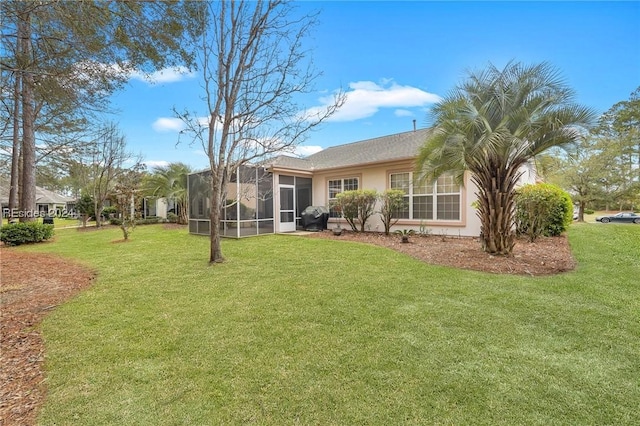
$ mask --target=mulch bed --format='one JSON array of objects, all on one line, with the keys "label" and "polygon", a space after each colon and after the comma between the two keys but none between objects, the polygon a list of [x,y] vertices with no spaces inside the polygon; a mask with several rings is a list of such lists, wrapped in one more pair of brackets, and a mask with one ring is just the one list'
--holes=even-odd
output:
[{"label": "mulch bed", "polygon": [[30,425],[35,424],[37,413],[46,393],[45,379],[43,370],[44,348],[39,326],[44,316],[58,305],[68,300],[92,283],[95,273],[77,264],[54,255],[23,253],[10,248],[0,247],[0,413],[0,424],[7,426],[12,425]]},{"label": "mulch bed", "polygon": [[473,270],[501,274],[510,274],[536,276],[557,274],[573,270],[576,265],[566,236],[550,237],[542,237],[532,243],[525,239],[517,239],[513,252],[510,256],[496,256],[483,252],[479,238],[432,235],[414,235],[409,238],[409,243],[402,243],[400,237],[396,235],[385,235],[384,233],[343,231],[343,235],[335,236],[330,230],[308,234],[309,238],[321,238],[354,241],[386,247],[406,254],[427,263],[449,266],[461,269]]}]

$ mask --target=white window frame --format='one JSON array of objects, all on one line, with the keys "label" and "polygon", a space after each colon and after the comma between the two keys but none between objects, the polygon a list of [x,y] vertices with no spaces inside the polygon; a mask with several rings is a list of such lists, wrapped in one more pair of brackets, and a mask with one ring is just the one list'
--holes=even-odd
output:
[{"label": "white window frame", "polygon": [[[414,180],[414,173],[410,171],[405,171],[401,172],[393,172],[389,174],[389,188],[394,189],[402,189],[406,193],[405,198],[408,204],[405,210],[408,209],[408,217],[394,217],[401,220],[407,220],[437,222],[462,222],[463,190],[462,185],[456,185],[457,191],[451,191],[452,181],[453,177],[450,175],[443,175],[430,184],[424,185],[415,185]],[[426,218],[414,217],[414,203],[418,197],[431,197],[431,218]],[[457,218],[448,218],[440,216],[452,211],[443,211],[441,204],[439,207],[439,201],[443,201],[447,197],[458,196],[458,205]],[[408,175],[408,184],[400,188],[392,186],[392,177],[398,175]],[[419,187],[426,188],[425,192],[414,193]]]},{"label": "white window frame", "polygon": [[[358,190],[360,187],[360,179],[355,176],[350,177],[342,178],[331,178],[327,180],[327,194],[328,206],[331,206],[333,201],[335,201],[338,194],[348,190]],[[349,188],[345,190],[345,181],[355,181],[355,188],[352,188],[352,183],[350,182]],[[334,191],[332,191],[332,182],[336,182],[340,181],[340,188],[336,193],[337,186],[334,186]],[[340,217],[330,207],[330,217]]]}]

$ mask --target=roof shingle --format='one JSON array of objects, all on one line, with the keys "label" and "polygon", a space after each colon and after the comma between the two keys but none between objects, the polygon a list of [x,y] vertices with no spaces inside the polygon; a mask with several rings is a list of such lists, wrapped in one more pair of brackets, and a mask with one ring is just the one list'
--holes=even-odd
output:
[{"label": "roof shingle", "polygon": [[272,166],[315,171],[334,168],[354,166],[394,160],[411,159],[417,156],[419,148],[425,143],[431,129],[420,129],[418,130],[390,135],[331,147],[302,159],[288,156],[279,156],[270,162]]}]

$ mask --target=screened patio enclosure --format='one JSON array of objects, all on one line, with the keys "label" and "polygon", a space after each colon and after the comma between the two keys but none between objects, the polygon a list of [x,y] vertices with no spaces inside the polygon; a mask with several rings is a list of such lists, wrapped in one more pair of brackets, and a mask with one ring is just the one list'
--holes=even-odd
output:
[{"label": "screened patio enclosure", "polygon": [[[263,167],[243,166],[232,177],[227,186],[227,194],[221,214],[220,232],[223,237],[238,238],[278,232],[291,232],[301,228],[301,214],[304,209],[312,204],[312,178],[273,174]],[[210,235],[210,185],[211,171],[205,171],[188,175],[189,201],[189,232],[195,234]]]},{"label": "screened patio enclosure", "polygon": [[[237,238],[274,232],[273,199],[273,175],[260,167],[242,166],[237,173],[233,174],[227,186],[227,196],[221,214],[220,232],[222,236]],[[210,216],[211,202],[210,195],[211,171],[206,171],[188,175],[189,203],[189,233],[210,235]]]}]

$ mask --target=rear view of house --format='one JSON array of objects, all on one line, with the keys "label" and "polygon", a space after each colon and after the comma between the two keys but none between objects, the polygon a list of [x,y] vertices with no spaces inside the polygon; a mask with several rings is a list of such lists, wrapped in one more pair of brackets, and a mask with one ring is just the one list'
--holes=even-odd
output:
[{"label": "rear view of house", "polygon": [[[431,129],[422,129],[331,147],[305,158],[278,156],[258,167],[245,167],[238,171],[227,188],[227,203],[222,215],[221,230],[223,236],[238,237],[268,233],[292,232],[301,229],[301,213],[309,206],[324,206],[328,208],[339,192],[361,189],[370,189],[382,192],[388,189],[399,189],[405,192],[405,207],[398,212],[398,221],[393,229],[410,229],[437,234],[468,236],[479,236],[480,222],[473,207],[476,190],[469,173],[465,173],[463,185],[456,183],[451,175],[442,175],[434,182],[419,182],[414,178],[415,160],[420,147],[424,144]],[[189,228],[192,233],[209,234],[208,171],[189,175]],[[380,232],[385,230],[378,214],[367,221],[367,230]],[[329,228],[347,224],[335,211],[330,211]],[[523,172],[522,183],[535,181],[535,172],[531,168]]]}]

